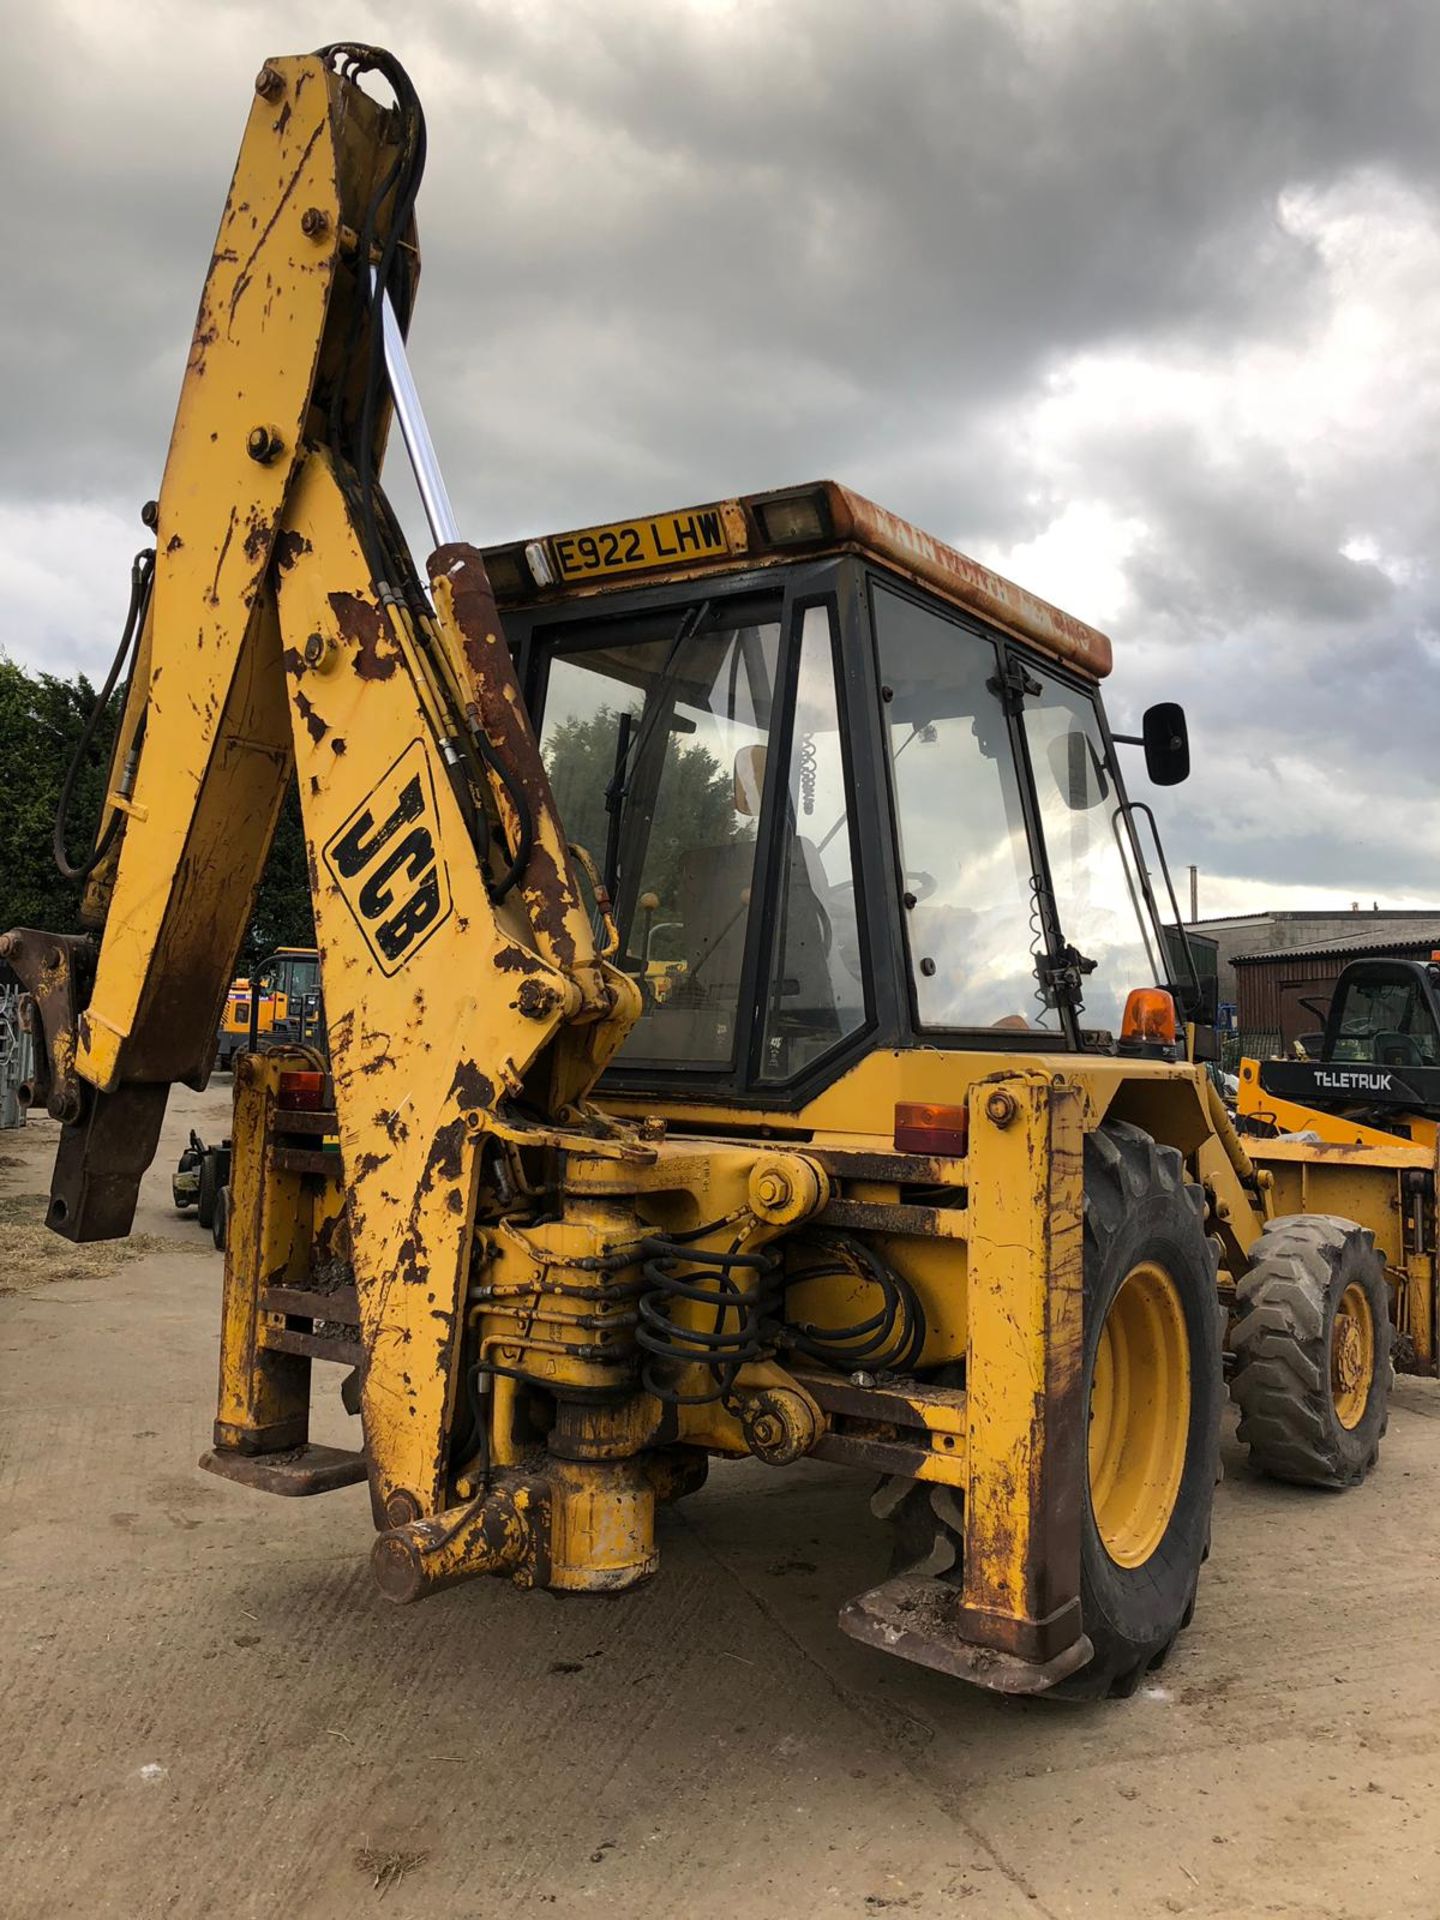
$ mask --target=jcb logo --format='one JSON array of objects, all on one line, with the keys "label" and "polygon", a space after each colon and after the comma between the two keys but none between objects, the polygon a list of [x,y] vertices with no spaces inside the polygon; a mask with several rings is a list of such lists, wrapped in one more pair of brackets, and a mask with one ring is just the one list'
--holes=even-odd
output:
[{"label": "jcb logo", "polygon": [[372,793],[325,848],[324,860],[357,920],[383,973],[396,973],[450,913],[452,904],[447,871],[439,850],[436,808],[431,771],[421,740],[412,742]]}]

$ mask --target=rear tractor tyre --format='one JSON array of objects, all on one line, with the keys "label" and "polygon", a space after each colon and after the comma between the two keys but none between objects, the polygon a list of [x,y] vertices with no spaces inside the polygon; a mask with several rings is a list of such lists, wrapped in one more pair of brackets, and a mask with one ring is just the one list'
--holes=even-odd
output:
[{"label": "rear tractor tyre", "polygon": [[[1084,1165],[1084,1300],[1083,1393],[1089,1412],[1087,1493],[1081,1518],[1081,1621],[1095,1651],[1088,1665],[1050,1690],[1055,1697],[1084,1701],[1131,1694],[1148,1671],[1159,1666],[1193,1613],[1200,1568],[1208,1553],[1223,1394],[1222,1317],[1216,1286],[1216,1252],[1203,1231],[1203,1191],[1185,1180],[1181,1155],[1130,1124],[1111,1121],[1086,1139]],[[892,1523],[892,1572],[909,1569],[958,1583],[964,1538],[959,1496],[945,1488],[890,1480],[871,1504]]]},{"label": "rear tractor tyre", "polygon": [[1091,1663],[1052,1690],[1060,1698],[1088,1700],[1131,1695],[1147,1672],[1160,1666],[1192,1616],[1201,1567],[1208,1554],[1223,1399],[1222,1347],[1223,1317],[1216,1286],[1217,1251],[1204,1232],[1204,1192],[1186,1179],[1181,1154],[1128,1123],[1111,1120],[1085,1140],[1083,1393],[1089,1410],[1087,1496],[1081,1517],[1081,1598],[1083,1626],[1095,1649]]},{"label": "rear tractor tyre", "polygon": [[1230,1390],[1240,1410],[1238,1436],[1249,1448],[1251,1465],[1269,1476],[1294,1483],[1338,1489],[1358,1484],[1375,1463],[1388,1420],[1388,1396],[1392,1381],[1390,1299],[1383,1261],[1368,1229],[1332,1216],[1298,1215],[1272,1220],[1255,1245],[1250,1267],[1239,1283],[1231,1343],[1235,1357]]}]

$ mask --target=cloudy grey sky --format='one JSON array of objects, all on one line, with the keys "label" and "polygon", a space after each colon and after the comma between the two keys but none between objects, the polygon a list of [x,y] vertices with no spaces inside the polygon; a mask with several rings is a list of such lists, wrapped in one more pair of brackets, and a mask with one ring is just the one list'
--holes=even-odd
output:
[{"label": "cloudy grey sky", "polygon": [[1197,775],[1159,804],[1172,864],[1200,863],[1203,913],[1268,905],[1440,902],[1440,648],[1435,557],[1440,520],[1440,11],[1431,0],[783,0],[438,0],[406,7],[139,0],[2,0],[10,72],[2,127],[6,419],[0,470],[0,648],[53,670],[102,669],[119,624],[140,503],[157,489],[197,297],[260,60],[341,37],[381,39],[407,63],[428,109],[431,159],[420,208],[426,265],[411,350],[461,524],[478,543],[833,474],[1106,628],[1117,642],[1111,718],[1125,724],[1153,697],[1181,697],[1190,709]]}]

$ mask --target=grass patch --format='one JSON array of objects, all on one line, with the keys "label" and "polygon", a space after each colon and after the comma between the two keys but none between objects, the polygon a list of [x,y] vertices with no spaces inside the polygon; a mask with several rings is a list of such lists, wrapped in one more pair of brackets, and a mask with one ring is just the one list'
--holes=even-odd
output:
[{"label": "grass patch", "polygon": [[52,1283],[102,1277],[129,1261],[168,1246],[183,1244],[140,1233],[121,1240],[73,1244],[43,1225],[48,1196],[40,1192],[0,1197],[0,1296],[27,1293]]}]

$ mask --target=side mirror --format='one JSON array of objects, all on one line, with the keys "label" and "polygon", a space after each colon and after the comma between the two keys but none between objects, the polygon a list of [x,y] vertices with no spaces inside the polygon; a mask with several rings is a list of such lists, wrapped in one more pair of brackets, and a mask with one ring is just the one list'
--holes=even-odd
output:
[{"label": "side mirror", "polygon": [[1142,739],[1148,777],[1157,786],[1177,785],[1187,779],[1190,771],[1190,757],[1187,722],[1183,707],[1173,702],[1163,702],[1147,708],[1142,721]]}]

